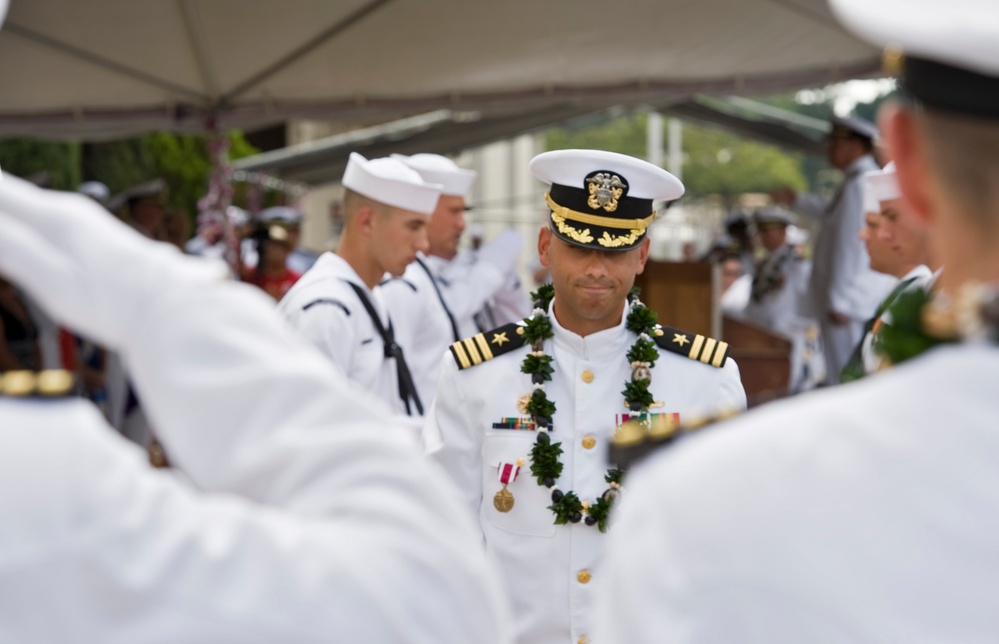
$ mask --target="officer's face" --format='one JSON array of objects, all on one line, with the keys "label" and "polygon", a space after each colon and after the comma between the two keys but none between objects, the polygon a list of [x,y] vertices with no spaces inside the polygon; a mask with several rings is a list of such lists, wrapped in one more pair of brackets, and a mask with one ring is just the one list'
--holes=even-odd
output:
[{"label": "officer's face", "polygon": [[627,251],[605,251],[578,247],[562,240],[545,227],[540,231],[538,247],[541,264],[550,269],[555,292],[555,315],[561,325],[582,336],[617,325],[620,321],[626,297],[634,285],[635,277],[643,271],[648,257],[649,243],[648,238],[637,248]]},{"label": "officer's face", "polygon": [[385,213],[376,213],[372,219],[372,240],[375,257],[381,269],[396,277],[401,276],[408,265],[414,261],[418,252],[428,252],[427,233],[428,216],[417,213],[396,209],[388,209]]},{"label": "officer's face", "polygon": [[454,258],[457,252],[461,236],[466,226],[465,215],[465,202],[462,196],[441,195],[435,211],[431,217],[427,227],[427,233],[429,245],[429,253],[449,260]]}]

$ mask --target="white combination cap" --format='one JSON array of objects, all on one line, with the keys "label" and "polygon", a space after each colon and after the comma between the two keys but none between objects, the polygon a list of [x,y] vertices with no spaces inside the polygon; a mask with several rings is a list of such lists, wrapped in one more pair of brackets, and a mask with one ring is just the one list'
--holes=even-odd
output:
[{"label": "white combination cap", "polygon": [[440,184],[425,182],[418,172],[397,159],[383,158],[368,160],[356,152],[351,152],[342,182],[344,187],[373,200],[392,207],[427,215],[433,214],[443,188]]},{"label": "white combination cap", "polygon": [[945,3],[934,0],[829,0],[832,10],[844,25],[862,39],[885,50],[887,72],[900,76],[900,85],[908,94],[929,107],[992,119],[999,119],[999,5],[993,0],[950,0]]},{"label": "white combination cap", "polygon": [[8,4],[8,0],[0,0],[0,27],[3,24],[7,9]]},{"label": "white combination cap", "polygon": [[878,203],[897,199],[901,197],[901,192],[897,180],[894,164],[893,162],[886,165],[884,169],[877,171],[870,171],[864,175],[873,199]]},{"label": "white combination cap", "polygon": [[656,214],[652,207],[655,200],[675,200],[684,194],[683,184],[666,170],[640,159],[612,152],[593,150],[559,150],[540,154],[529,163],[530,170],[537,179],[552,185],[545,198],[551,211],[551,228],[563,240],[575,245],[602,250],[628,250],[640,244]]},{"label": "white combination cap", "polygon": [[83,183],[77,188],[77,192],[91,198],[100,203],[106,202],[110,196],[110,192],[108,186],[101,182],[97,181],[88,181]]},{"label": "white combination cap", "polygon": [[420,153],[411,156],[392,154],[391,158],[399,160],[419,173],[423,180],[430,183],[443,185],[442,194],[452,196],[466,196],[477,176],[477,172],[461,168],[449,158],[440,155],[427,153]]}]

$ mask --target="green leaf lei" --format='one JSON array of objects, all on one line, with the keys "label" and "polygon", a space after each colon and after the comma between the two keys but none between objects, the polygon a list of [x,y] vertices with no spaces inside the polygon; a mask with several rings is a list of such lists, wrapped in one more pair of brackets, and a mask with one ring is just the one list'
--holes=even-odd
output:
[{"label": "green leaf lei", "polygon": [[891,324],[885,325],[875,341],[875,350],[889,360],[891,364],[898,364],[914,357],[939,344],[957,339],[936,337],[927,334],[923,327],[922,313],[932,298],[930,293],[921,289],[913,289],[899,294],[890,307]]},{"label": "green leaf lei", "polygon": [[[563,470],[561,443],[553,443],[548,433],[556,408],[545,392],[544,383],[550,381],[554,372],[552,358],[544,353],[543,342],[553,336],[552,324],[547,312],[554,295],[554,287],[548,283],[532,294],[535,308],[531,317],[524,320],[524,338],[531,347],[531,351],[522,362],[521,371],[532,376],[533,389],[524,407],[525,412],[531,415],[536,425],[537,438],[531,450],[531,472],[539,485],[552,489],[552,505],[548,507],[555,515],[554,523],[558,526],[583,520],[586,525],[596,525],[600,532],[605,532],[611,507],[620,490],[620,482],[625,470],[621,468],[609,468],[604,478],[610,487],[592,504],[582,501],[572,490],[564,492],[554,487]],[[629,296],[631,308],[626,320],[626,328],[638,334],[638,338],[625,355],[632,368],[632,375],[622,392],[627,408],[633,412],[647,412],[654,401],[649,388],[651,381],[651,369],[660,355],[650,336],[658,326],[656,314],[638,299],[639,291],[636,287]]]},{"label": "green leaf lei", "polygon": [[920,288],[905,291],[899,295],[889,308],[891,323],[884,326],[874,346],[892,364],[897,364],[913,358],[938,345],[957,343],[962,341],[999,343],[999,286],[971,282],[962,286],[954,297],[941,293],[930,292]]}]

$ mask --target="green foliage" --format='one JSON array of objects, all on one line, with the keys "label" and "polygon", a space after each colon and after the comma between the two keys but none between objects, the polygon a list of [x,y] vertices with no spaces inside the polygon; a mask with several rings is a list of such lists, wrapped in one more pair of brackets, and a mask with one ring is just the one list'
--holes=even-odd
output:
[{"label": "green foliage", "polygon": [[626,320],[626,327],[630,330],[636,333],[650,333],[657,323],[657,314],[652,309],[640,304],[634,304],[631,308]]},{"label": "green foliage", "polygon": [[533,375],[540,375],[546,381],[550,381],[553,373],[553,368],[551,365],[552,359],[549,355],[536,356],[528,354],[522,363],[521,368],[521,372]]},{"label": "green foliage", "polygon": [[538,426],[550,426],[556,409],[555,404],[549,399],[543,390],[539,389],[534,391],[529,402],[527,403],[526,408],[527,413],[531,415]]},{"label": "green foliage", "polygon": [[634,406],[637,404],[641,410],[646,410],[654,403],[654,399],[648,388],[651,380],[645,379],[627,381],[625,385],[625,389],[621,392],[629,406],[635,412]]},{"label": "green foliage", "polygon": [[694,195],[720,195],[729,199],[745,192],[765,192],[788,185],[798,191],[807,189],[807,183],[800,167],[803,155],[781,151],[775,146],[755,142],[721,130],[685,125],[683,132],[685,157],[683,180],[688,192]]},{"label": "green foliage", "polygon": [[11,175],[27,178],[46,171],[50,178],[49,187],[61,190],[73,190],[80,184],[80,144],[16,139],[0,140],[0,170]]},{"label": "green foliage", "polygon": [[605,476],[605,480],[608,484],[615,483],[620,484],[622,479],[625,472],[625,468],[611,468],[606,472]]},{"label": "green foliage", "polygon": [[534,443],[530,453],[531,461],[530,469],[539,486],[544,486],[546,477],[556,481],[562,473],[563,466],[559,458],[562,453],[561,443],[546,442],[539,440]]},{"label": "green foliage", "polygon": [[[683,130],[683,180],[689,194],[694,196],[717,195],[732,197],[745,192],[765,192],[786,185],[802,191],[808,185],[800,168],[802,155],[783,152],[777,147],[754,142],[726,132],[685,122]],[[577,127],[567,126],[550,130],[546,136],[546,149],[587,148],[608,150],[642,158],[646,157],[646,113],[636,111],[598,123],[592,123]]]},{"label": "green foliage", "polygon": [[523,336],[528,343],[532,344],[539,340],[549,339],[553,336],[552,326],[548,314],[534,316],[525,320],[523,328],[524,332]]},{"label": "green foliage", "polygon": [[[96,179],[107,184],[113,195],[132,186],[159,177],[164,178],[170,187],[169,206],[194,215],[198,198],[205,194],[211,167],[205,137],[201,135],[181,135],[165,132],[158,132],[131,139],[95,144],[63,143],[16,139],[0,140],[0,169],[24,178],[46,170],[50,175],[52,189],[73,190],[84,180]],[[231,160],[257,153],[237,130],[228,134]]]},{"label": "green foliage", "polygon": [[607,522],[614,499],[613,495],[606,493],[593,502],[588,511],[589,515],[595,523],[601,533],[606,532],[607,526]]},{"label": "green foliage", "polygon": [[650,364],[650,368],[654,367],[655,363],[660,355],[654,342],[639,340],[632,345],[627,354],[628,363],[637,362],[645,362]]},{"label": "green foliage", "polygon": [[539,285],[538,289],[530,294],[531,300],[535,308],[539,308],[546,311],[554,297],[554,286],[550,283]]},{"label": "green foliage", "polygon": [[901,292],[889,308],[892,323],[883,327],[875,342],[875,350],[889,359],[892,364],[898,364],[915,357],[940,344],[956,340],[930,336],[923,329],[921,313],[931,297],[929,293],[919,288]]},{"label": "green foliage", "polygon": [[556,517],[554,523],[557,525],[563,525],[570,522],[570,518],[574,515],[582,512],[582,503],[578,497],[574,492],[570,491],[565,493],[560,500],[555,502],[547,508],[552,510]]}]

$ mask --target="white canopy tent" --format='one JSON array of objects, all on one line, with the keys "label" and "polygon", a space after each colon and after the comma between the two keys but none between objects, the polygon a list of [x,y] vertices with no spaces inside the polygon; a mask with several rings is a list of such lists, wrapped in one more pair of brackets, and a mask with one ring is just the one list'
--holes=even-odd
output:
[{"label": "white canopy tent", "polygon": [[12,0],[6,23],[0,34],[0,135],[101,140],[157,129],[202,130],[214,119],[218,127],[254,128],[301,116],[368,124],[441,109],[474,114],[473,120],[491,121],[546,110],[574,112],[617,104],[664,104],[699,92],[748,94],[821,84],[875,73],[878,53],[840,29],[822,0],[628,0],[612,3],[593,0],[508,0],[488,3],[463,0],[19,0]]}]

